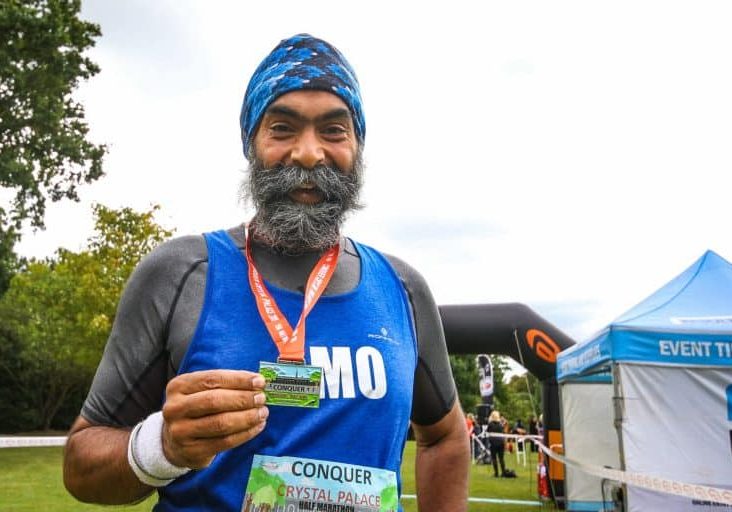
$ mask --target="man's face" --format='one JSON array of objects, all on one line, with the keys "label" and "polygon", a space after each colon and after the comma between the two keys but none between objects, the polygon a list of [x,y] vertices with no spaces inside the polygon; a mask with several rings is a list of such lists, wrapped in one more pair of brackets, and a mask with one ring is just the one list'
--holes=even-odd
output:
[{"label": "man's face", "polygon": [[[351,115],[347,106],[338,96],[324,91],[312,91],[302,90],[288,93],[279,97],[267,108],[254,138],[254,146],[256,153],[266,168],[271,168],[278,164],[300,166],[310,170],[317,165],[325,165],[338,168],[344,172],[350,172],[355,159],[358,145]],[[296,200],[310,204],[315,200],[302,193]]]},{"label": "man's face", "polygon": [[282,95],[269,106],[264,115],[253,140],[254,157],[243,190],[245,196],[252,201],[257,210],[254,220],[254,229],[258,238],[278,249],[293,254],[330,247],[338,241],[340,227],[347,212],[359,207],[357,197],[360,189],[362,168],[361,157],[350,112],[344,102],[334,94],[320,91],[296,91]]}]

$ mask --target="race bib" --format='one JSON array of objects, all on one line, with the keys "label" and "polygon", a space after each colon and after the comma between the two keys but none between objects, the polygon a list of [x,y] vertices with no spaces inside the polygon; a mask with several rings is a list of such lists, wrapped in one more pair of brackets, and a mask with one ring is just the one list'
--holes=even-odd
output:
[{"label": "race bib", "polygon": [[241,512],[256,512],[260,511],[277,512],[398,512],[398,498],[396,472],[370,467],[295,457],[278,457],[255,454]]}]

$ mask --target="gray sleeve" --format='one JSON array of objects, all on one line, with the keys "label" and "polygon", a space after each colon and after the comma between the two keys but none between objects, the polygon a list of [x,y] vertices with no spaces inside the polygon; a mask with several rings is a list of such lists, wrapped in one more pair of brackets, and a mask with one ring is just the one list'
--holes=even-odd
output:
[{"label": "gray sleeve", "polygon": [[112,329],[90,390],[80,414],[91,423],[118,426],[132,426],[154,411],[160,410],[168,380],[173,377],[192,337],[202,305],[207,267],[207,252],[204,238],[200,236],[190,236],[173,239],[161,245],[144,258],[130,276],[118,306]]},{"label": "gray sleeve", "polygon": [[425,280],[418,272],[406,263],[394,256],[386,255],[388,259],[400,277],[407,291],[412,309],[418,344],[418,363],[416,367],[411,420],[420,425],[431,425],[443,418],[451,409],[457,397],[457,393],[449,361],[443,328],[437,306]]}]

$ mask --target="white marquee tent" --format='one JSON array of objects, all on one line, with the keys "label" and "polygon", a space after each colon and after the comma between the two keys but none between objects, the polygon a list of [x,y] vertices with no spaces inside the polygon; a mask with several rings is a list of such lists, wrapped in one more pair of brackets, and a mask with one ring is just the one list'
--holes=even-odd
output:
[{"label": "white marquee tent", "polygon": [[[564,453],[569,458],[589,464],[651,475],[681,482],[732,489],[732,265],[712,251],[708,251],[680,275],[616,320],[597,335],[560,353],[557,362],[557,373],[560,389]],[[599,512],[610,505],[609,483],[568,466],[566,481],[567,510]],[[686,512],[719,509],[712,503],[628,486],[625,490],[625,510],[632,512],[659,510]]]}]

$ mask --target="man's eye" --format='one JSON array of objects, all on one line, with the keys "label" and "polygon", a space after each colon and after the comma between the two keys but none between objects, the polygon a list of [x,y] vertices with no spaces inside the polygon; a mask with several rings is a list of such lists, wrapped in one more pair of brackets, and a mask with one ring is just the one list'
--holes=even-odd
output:
[{"label": "man's eye", "polygon": [[338,125],[332,125],[334,126],[329,126],[323,129],[323,133],[327,135],[335,136],[344,135],[347,133],[347,129],[342,126]]},{"label": "man's eye", "polygon": [[275,133],[280,134],[288,133],[292,132],[292,128],[286,124],[278,123],[279,124],[274,124],[270,126],[270,130]]}]

